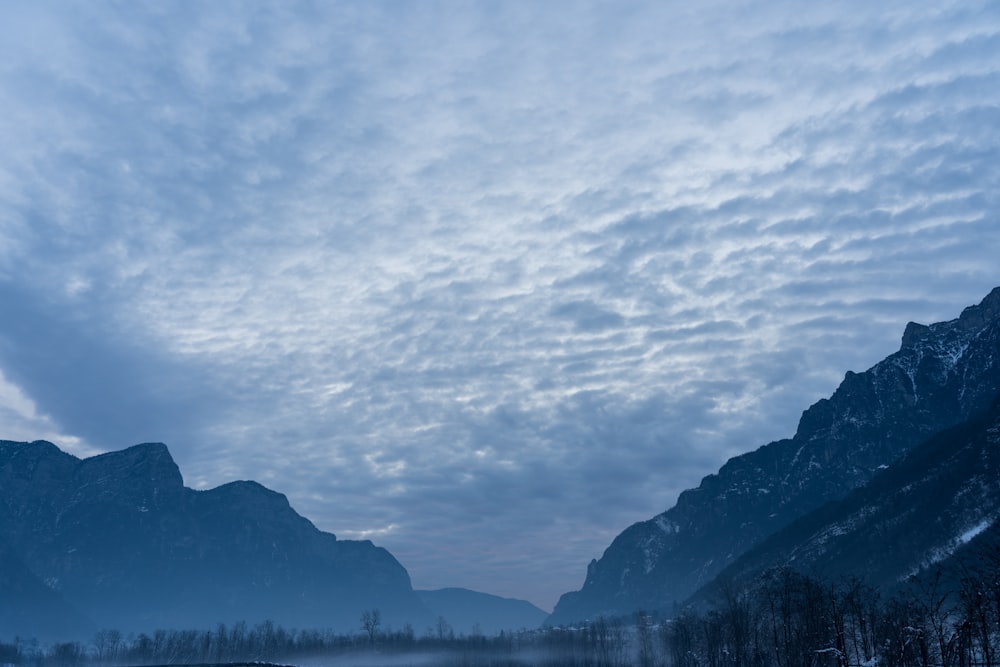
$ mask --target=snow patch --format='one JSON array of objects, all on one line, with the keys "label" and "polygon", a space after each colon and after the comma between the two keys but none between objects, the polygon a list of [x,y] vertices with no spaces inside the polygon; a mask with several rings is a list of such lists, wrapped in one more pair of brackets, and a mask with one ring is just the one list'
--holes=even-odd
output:
[{"label": "snow patch", "polygon": [[960,340],[953,344],[948,348],[942,349],[942,359],[951,370],[958,365],[958,363],[964,355],[969,345],[969,340]]},{"label": "snow patch", "polygon": [[655,565],[655,561],[653,552],[647,546],[644,550],[644,571],[647,575],[654,569]]},{"label": "snow patch", "polygon": [[949,557],[961,546],[969,542],[992,525],[996,517],[990,517],[982,520],[961,532],[954,538],[943,545],[931,550],[923,560],[923,562],[919,564],[910,572],[908,576],[912,576],[918,574],[921,570],[931,566]]},{"label": "snow patch", "polygon": [[661,539],[658,534],[652,534],[645,540],[642,545],[644,560],[644,570],[647,575],[653,570],[659,559],[659,554],[662,550],[662,544]]},{"label": "snow patch", "polygon": [[993,523],[993,519],[986,519],[960,534],[957,539],[959,545],[964,544],[970,541],[989,527]]},{"label": "snow patch", "polygon": [[661,531],[667,534],[676,534],[680,532],[680,526],[676,523],[667,519],[662,516],[658,516],[655,520],[656,525],[660,528]]},{"label": "snow patch", "polygon": [[790,464],[789,463],[789,468],[793,468],[797,462],[804,448],[804,445],[799,447],[794,456]]}]

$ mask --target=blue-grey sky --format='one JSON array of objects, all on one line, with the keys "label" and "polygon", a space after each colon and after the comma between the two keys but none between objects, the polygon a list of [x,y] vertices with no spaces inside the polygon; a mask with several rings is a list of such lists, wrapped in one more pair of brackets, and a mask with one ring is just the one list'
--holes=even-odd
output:
[{"label": "blue-grey sky", "polygon": [[418,588],[463,586],[551,607],[560,593],[580,587],[587,566],[627,524],[658,514],[731,456],[793,433],[802,409],[833,391],[847,370],[862,371],[896,349],[906,321],[949,320],[1000,283],[1000,2],[962,2],[570,2],[429,0],[418,2],[5,2],[0,38],[0,438],[50,439],[78,456],[163,440],[195,489],[249,477],[285,493],[300,512],[341,538],[370,538],[399,557]]}]

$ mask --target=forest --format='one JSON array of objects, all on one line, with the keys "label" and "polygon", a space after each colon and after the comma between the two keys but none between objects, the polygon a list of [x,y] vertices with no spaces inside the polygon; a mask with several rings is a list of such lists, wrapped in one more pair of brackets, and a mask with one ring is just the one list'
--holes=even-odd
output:
[{"label": "forest", "polygon": [[787,568],[771,569],[746,586],[719,585],[710,604],[684,609],[668,615],[640,612],[628,618],[599,619],[573,626],[515,630],[488,637],[476,632],[456,635],[444,617],[419,634],[411,627],[383,629],[378,609],[365,610],[360,616],[357,633],[347,634],[315,630],[288,630],[272,623],[219,625],[214,630],[162,630],[125,637],[115,630],[101,630],[88,642],[63,642],[46,645],[20,638],[0,643],[0,664],[38,667],[244,664],[251,663],[313,665],[443,665],[587,667],[857,667],[1000,667],[1000,550],[993,551],[979,563],[954,577],[939,571],[912,580],[888,598],[856,578],[831,583]]}]

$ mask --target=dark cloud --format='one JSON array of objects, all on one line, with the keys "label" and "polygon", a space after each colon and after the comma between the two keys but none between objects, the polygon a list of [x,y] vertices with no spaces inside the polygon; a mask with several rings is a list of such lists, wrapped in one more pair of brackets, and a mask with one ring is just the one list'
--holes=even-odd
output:
[{"label": "dark cloud", "polygon": [[625,319],[618,313],[601,307],[591,301],[581,300],[558,305],[552,308],[550,312],[554,317],[571,321],[578,332],[587,333],[596,333],[611,329],[621,328],[625,323]]},{"label": "dark cloud", "polygon": [[224,399],[214,393],[197,368],[176,360],[159,357],[156,351],[134,345],[101,321],[100,311],[88,314],[71,312],[36,291],[7,283],[0,286],[0,301],[4,306],[4,326],[0,336],[0,362],[8,379],[19,386],[49,413],[56,416],[62,428],[87,440],[108,447],[125,447],[140,441],[149,433],[159,433],[176,442],[183,452],[186,446],[185,437],[221,416]]}]

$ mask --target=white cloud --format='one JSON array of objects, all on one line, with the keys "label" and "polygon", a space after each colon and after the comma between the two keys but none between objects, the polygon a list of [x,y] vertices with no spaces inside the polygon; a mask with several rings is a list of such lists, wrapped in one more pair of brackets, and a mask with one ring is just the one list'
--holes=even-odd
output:
[{"label": "white cloud", "polygon": [[[0,41],[0,150],[0,273],[5,301],[23,324],[4,330],[0,366],[19,390],[1,394],[26,431],[62,432],[104,448],[167,439],[190,483],[203,486],[251,476],[287,494],[298,509],[339,535],[371,535],[403,559],[418,586],[469,585],[546,604],[579,583],[585,566],[627,523],[654,515],[729,456],[792,433],[802,408],[833,390],[846,369],[861,370],[894,350],[906,321],[950,319],[996,284],[999,89],[995,59],[1000,19],[992,3],[824,6],[802,3],[716,3],[685,9],[650,3],[581,3],[571,17],[555,5],[433,3],[336,5],[53,6],[11,19],[5,33],[41,36]],[[38,422],[23,406],[28,401],[48,417]]]},{"label": "white cloud", "polygon": [[0,420],[4,425],[3,439],[18,441],[46,440],[58,442],[64,450],[79,457],[85,457],[100,453],[102,450],[89,445],[81,439],[62,432],[47,415],[40,414],[36,405],[21,389],[7,380],[0,371]]}]

